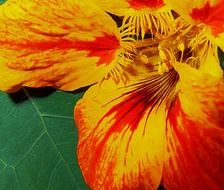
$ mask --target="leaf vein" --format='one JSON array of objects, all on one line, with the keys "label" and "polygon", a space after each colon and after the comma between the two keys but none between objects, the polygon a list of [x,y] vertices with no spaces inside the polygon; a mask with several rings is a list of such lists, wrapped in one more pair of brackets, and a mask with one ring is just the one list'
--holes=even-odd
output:
[{"label": "leaf vein", "polygon": [[52,182],[53,175],[56,170],[57,166],[61,163],[62,160],[61,159],[55,164],[54,168],[53,168],[51,173],[50,176],[47,188],[47,190],[49,190],[51,182]]},{"label": "leaf vein", "polygon": [[15,169],[26,157],[31,151],[34,147],[41,139],[47,132],[45,130],[44,132],[39,135],[39,136],[34,142],[29,149],[24,155],[14,166]]},{"label": "leaf vein", "polygon": [[41,114],[42,117],[50,117],[54,118],[67,119],[71,119],[72,121],[73,117],[65,116],[58,115],[48,114]]},{"label": "leaf vein", "polygon": [[44,116],[43,118],[42,114],[36,105],[32,98],[29,94],[26,89],[23,89],[24,92],[33,106],[36,111],[39,115],[44,128],[48,137],[58,154],[61,159],[65,164],[65,165],[69,172],[69,174],[72,178],[73,181],[76,185],[81,190],[79,186],[77,181],[76,180],[74,175],[71,170],[71,169],[68,164],[67,162],[62,155],[57,147],[57,146],[48,132],[46,124],[44,120]]}]

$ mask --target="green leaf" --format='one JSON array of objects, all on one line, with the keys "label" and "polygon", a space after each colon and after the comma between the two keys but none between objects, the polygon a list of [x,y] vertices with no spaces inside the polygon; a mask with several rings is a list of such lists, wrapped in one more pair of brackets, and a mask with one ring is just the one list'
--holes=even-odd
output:
[{"label": "green leaf", "polygon": [[8,0],[0,0],[0,5],[6,2]]},{"label": "green leaf", "polygon": [[84,190],[89,189],[84,181],[78,165],[76,155],[77,133],[74,123],[73,116],[73,109],[76,102],[82,95],[82,93],[75,94],[45,89],[25,89],[17,93],[10,95],[0,92],[0,168],[0,190]]}]

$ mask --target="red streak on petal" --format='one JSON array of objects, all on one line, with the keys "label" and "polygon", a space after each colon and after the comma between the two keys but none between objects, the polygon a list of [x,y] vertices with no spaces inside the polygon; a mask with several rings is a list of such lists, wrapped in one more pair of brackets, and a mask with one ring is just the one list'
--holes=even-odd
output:
[{"label": "red streak on petal", "polygon": [[135,9],[148,8],[159,8],[163,6],[164,4],[163,0],[128,0],[128,2],[131,6],[131,7]]},{"label": "red streak on petal", "polygon": [[[95,142],[96,146],[93,151],[93,156],[92,161],[90,165],[92,166],[91,173],[89,180],[93,182],[94,184],[95,177],[93,177],[96,170],[101,160],[100,159],[103,152],[107,145],[106,145],[109,138],[114,134],[119,134],[119,136],[124,136],[126,131],[131,131],[131,134],[128,141],[126,142],[127,144],[127,150],[133,134],[135,130],[137,130],[139,122],[140,122],[142,118],[145,113],[147,104],[146,106],[145,102],[142,99],[142,97],[136,97],[136,96],[135,92],[127,97],[121,102],[115,106],[110,109],[102,118],[98,123],[98,127],[101,124],[104,119],[113,115],[113,117],[111,120],[113,123],[108,129],[104,136],[104,137],[101,141],[97,143],[97,138]],[[111,168],[108,168],[107,172],[112,174],[113,172],[114,166],[111,166]]]},{"label": "red streak on petal", "polygon": [[202,8],[196,8],[192,9],[191,16],[194,20],[201,22],[211,27],[213,35],[216,36],[221,33],[224,32],[224,0],[219,0],[219,1],[216,5],[212,7],[208,1]]},{"label": "red streak on petal", "polygon": [[25,49],[26,50],[27,49],[29,53],[44,51],[50,50],[63,51],[67,51],[73,49],[77,50],[78,51],[88,51],[88,56],[94,57],[98,57],[100,58],[97,63],[98,65],[103,64],[109,64],[113,59],[115,55],[116,51],[120,46],[119,40],[114,36],[105,34],[103,35],[105,36],[97,37],[92,41],[78,41],[74,40],[74,41],[66,39],[60,38],[55,40],[43,41],[34,41],[14,42],[0,41],[0,45],[5,45],[10,46],[7,48],[17,51]]},{"label": "red streak on petal", "polygon": [[[133,131],[135,131],[144,113],[145,107],[146,106],[144,100],[139,99],[142,97],[135,97],[136,95],[135,93],[130,95],[124,100],[115,106],[113,107],[104,115],[103,119],[109,116],[114,114],[114,117],[113,117],[115,120],[114,124],[112,125],[110,129],[114,132],[120,132],[123,128],[123,127],[128,125],[130,130]],[[102,121],[101,119],[100,123]]]},{"label": "red streak on petal", "polygon": [[224,166],[223,162],[224,156],[223,152],[224,140],[223,141],[224,133],[219,128],[215,127],[207,127],[208,123],[198,120],[193,119],[190,117],[182,110],[180,100],[176,99],[175,103],[169,111],[167,120],[170,124],[172,133],[172,137],[168,147],[169,152],[175,152],[175,156],[171,158],[170,162],[164,170],[164,181],[167,187],[171,189],[181,189],[185,190],[189,189],[189,185],[191,185],[192,189],[223,189],[224,185],[223,183],[224,177],[223,172]]}]

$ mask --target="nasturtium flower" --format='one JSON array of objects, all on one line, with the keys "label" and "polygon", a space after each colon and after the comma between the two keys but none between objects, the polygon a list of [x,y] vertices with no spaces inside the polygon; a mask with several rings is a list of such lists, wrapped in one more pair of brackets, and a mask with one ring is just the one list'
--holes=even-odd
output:
[{"label": "nasturtium flower", "polygon": [[[224,21],[218,18],[221,8],[215,11],[216,5],[221,5],[222,1],[186,1],[173,3],[161,1],[149,1],[127,0],[114,1],[64,0],[9,0],[0,7],[0,44],[1,48],[0,57],[0,89],[9,92],[15,91],[25,86],[34,87],[51,86],[59,89],[71,91],[84,86],[92,85],[75,107],[74,115],[78,130],[78,161],[86,183],[94,190],[155,190],[161,184],[168,190],[224,189],[224,84],[223,71],[219,63],[217,52],[218,47],[223,48],[222,30],[216,27]],[[118,29],[116,22],[105,11],[118,15],[122,19],[123,25]],[[210,11],[211,15],[199,15],[204,6]]]},{"label": "nasturtium flower", "polygon": [[[203,68],[201,69],[194,68],[185,63],[176,62],[171,69],[163,74],[155,73],[154,68],[158,72],[157,59],[152,59],[149,63],[144,65],[144,70],[137,76],[140,77],[137,83],[134,79],[125,87],[117,86],[111,81],[104,81],[100,86],[94,86],[89,89],[75,108],[75,120],[78,126],[79,141],[78,144],[78,155],[80,166],[86,180],[92,189],[156,189],[161,182],[166,189],[190,189],[194,190],[199,189],[223,189],[224,185],[223,183],[224,177],[223,173],[224,165],[222,161],[224,157],[224,132],[223,128],[224,118],[224,86],[223,79],[218,72],[213,72]],[[207,64],[213,64],[215,68],[217,64],[213,56],[208,56],[204,64],[205,68]],[[143,66],[140,59],[137,66]]]}]

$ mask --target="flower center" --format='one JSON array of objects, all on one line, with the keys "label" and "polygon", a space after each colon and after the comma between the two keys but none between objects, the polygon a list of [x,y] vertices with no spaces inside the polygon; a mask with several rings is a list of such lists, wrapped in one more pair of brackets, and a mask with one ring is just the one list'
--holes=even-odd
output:
[{"label": "flower center", "polygon": [[[167,36],[166,35],[156,34],[151,38],[145,39],[141,41],[138,41],[135,46],[139,51],[141,56],[138,58],[142,60],[141,61],[146,63],[151,62],[153,65],[153,69],[157,71],[157,73],[161,75],[168,72],[173,69],[174,69],[174,64],[179,63],[183,63],[188,64],[194,68],[198,68],[199,66],[199,59],[197,55],[198,47],[194,49],[189,46],[190,42],[182,33],[178,31],[179,32],[174,32],[174,33]],[[152,60],[152,57],[157,57],[157,59]]]},{"label": "flower center", "polygon": [[158,41],[159,56],[161,60],[161,62],[160,66],[158,70],[159,73],[162,74],[169,71],[169,70],[174,68],[174,64],[179,63],[184,63],[189,65],[194,68],[199,68],[200,64],[206,55],[204,54],[199,55],[199,49],[202,53],[204,48],[205,49],[204,53],[208,47],[208,44],[204,43],[199,43],[195,44],[192,40],[189,40],[189,36],[193,35],[192,34],[192,30],[194,33],[194,28],[189,28],[189,30],[187,29],[174,31],[173,33],[167,36],[163,35],[156,35],[156,37]]},{"label": "flower center", "polygon": [[148,38],[136,42],[135,47],[139,52],[139,56],[135,61],[140,64],[145,64],[148,71],[147,78],[139,83],[135,85],[136,94],[144,91],[146,98],[150,103],[148,104],[153,105],[153,109],[156,108],[156,109],[165,103],[168,108],[170,104],[175,97],[179,89],[178,87],[179,75],[175,68],[175,64],[183,63],[188,64],[195,68],[198,68],[199,62],[196,49],[191,49],[190,42],[186,36],[182,32],[184,31],[175,31],[168,35],[165,35],[156,33]]}]

